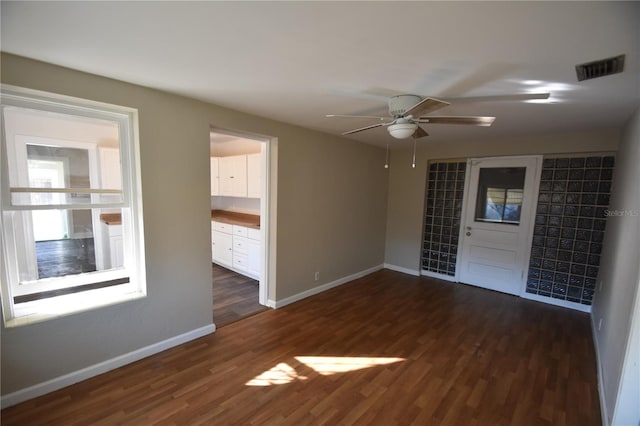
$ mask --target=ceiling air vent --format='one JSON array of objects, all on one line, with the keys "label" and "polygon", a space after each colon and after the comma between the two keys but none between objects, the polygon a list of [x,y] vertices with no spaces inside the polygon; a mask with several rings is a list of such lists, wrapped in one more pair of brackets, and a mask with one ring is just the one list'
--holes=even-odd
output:
[{"label": "ceiling air vent", "polygon": [[624,67],[625,54],[614,57],[582,64],[576,66],[577,79],[580,81],[602,77],[622,72]]}]

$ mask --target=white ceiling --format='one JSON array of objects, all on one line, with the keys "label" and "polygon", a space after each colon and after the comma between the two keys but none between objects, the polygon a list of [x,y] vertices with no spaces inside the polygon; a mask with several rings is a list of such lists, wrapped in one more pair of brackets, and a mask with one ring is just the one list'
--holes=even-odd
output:
[{"label": "white ceiling", "polygon": [[[1,2],[1,47],[3,51],[196,98],[254,114],[335,134],[370,124],[367,120],[325,118],[325,114],[386,114],[386,96],[407,93],[444,99],[551,91],[550,103],[509,102],[457,102],[433,115],[477,115],[498,117],[492,127],[425,125],[430,136],[424,141],[496,138],[530,134],[621,127],[640,102],[640,2],[160,2]],[[624,73],[578,83],[574,65],[626,53]],[[352,139],[380,145],[394,140],[381,128],[353,135]]]},{"label": "white ceiling", "polygon": [[235,155],[242,155],[247,154],[260,153],[262,143],[256,140],[239,137],[234,135],[219,133],[212,131],[210,133],[210,152],[211,156],[220,157]]}]

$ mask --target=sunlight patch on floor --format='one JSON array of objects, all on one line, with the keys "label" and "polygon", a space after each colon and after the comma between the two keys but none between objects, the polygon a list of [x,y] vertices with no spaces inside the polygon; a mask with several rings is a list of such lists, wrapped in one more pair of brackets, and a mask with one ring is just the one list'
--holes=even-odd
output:
[{"label": "sunlight patch on floor", "polygon": [[354,371],[362,369],[404,361],[404,358],[384,357],[343,357],[309,356],[298,356],[294,358],[311,368],[318,373],[325,376],[340,373]]},{"label": "sunlight patch on floor", "polygon": [[294,368],[285,363],[280,363],[269,370],[264,372],[247,382],[245,385],[250,386],[266,386],[290,383],[296,379],[304,380],[306,377],[298,375]]},{"label": "sunlight patch on floor", "polygon": [[[405,358],[387,357],[347,357],[325,356],[296,356],[295,359],[313,370],[320,375],[326,376],[354,371],[377,366],[384,365],[405,361]],[[247,382],[245,385],[250,386],[266,386],[290,383],[296,380],[307,380],[306,376],[299,375],[297,371],[287,363],[280,363],[269,370],[264,372]]]}]

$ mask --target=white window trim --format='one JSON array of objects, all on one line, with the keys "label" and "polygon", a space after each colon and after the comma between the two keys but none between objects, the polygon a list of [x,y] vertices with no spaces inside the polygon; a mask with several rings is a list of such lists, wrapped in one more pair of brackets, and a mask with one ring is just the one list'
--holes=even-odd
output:
[{"label": "white window trim", "polygon": [[[136,109],[22,88],[2,84],[0,88],[3,105],[33,109],[112,120],[119,123],[119,139],[126,142],[121,143],[122,183],[123,199],[127,202],[130,215],[123,215],[123,226],[130,237],[125,239],[125,251],[127,255],[124,268],[60,279],[54,287],[62,288],[72,286],[81,277],[86,278],[84,284],[129,276],[130,282],[109,287],[90,290],[16,304],[12,303],[17,293],[12,289],[10,278],[16,277],[15,234],[6,230],[10,229],[6,222],[12,211],[25,210],[19,206],[11,206],[5,141],[4,122],[2,122],[2,148],[0,152],[0,197],[2,201],[2,210],[0,232],[0,243],[2,247],[0,255],[0,269],[3,316],[5,327],[12,327],[46,320],[139,298],[146,297],[146,277],[140,160],[138,113]],[[94,208],[109,207],[104,205],[93,205]]]}]

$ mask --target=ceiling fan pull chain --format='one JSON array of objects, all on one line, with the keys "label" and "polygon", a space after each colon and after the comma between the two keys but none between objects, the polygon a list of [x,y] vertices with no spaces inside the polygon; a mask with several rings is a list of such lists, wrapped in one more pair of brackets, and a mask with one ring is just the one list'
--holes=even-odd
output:
[{"label": "ceiling fan pull chain", "polygon": [[386,156],[384,168],[387,169],[389,168],[389,145],[387,142],[386,149]]},{"label": "ceiling fan pull chain", "polygon": [[412,164],[412,168],[415,168],[416,164],[416,153],[417,137],[416,139],[414,135],[414,140],[413,155]]}]

